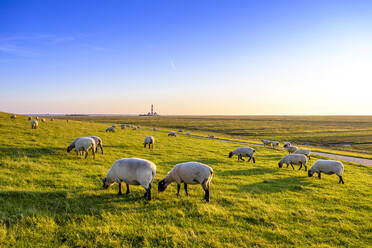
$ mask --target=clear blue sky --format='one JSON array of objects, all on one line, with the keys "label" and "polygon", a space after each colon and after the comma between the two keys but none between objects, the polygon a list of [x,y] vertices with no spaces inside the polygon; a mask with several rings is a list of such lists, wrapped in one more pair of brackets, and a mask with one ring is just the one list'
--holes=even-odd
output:
[{"label": "clear blue sky", "polygon": [[56,0],[34,1],[1,0],[0,8],[0,111],[20,113],[134,113],[147,112],[151,103],[162,114],[372,114],[372,1],[311,0],[307,1],[221,1],[217,0],[121,1],[94,1]]}]

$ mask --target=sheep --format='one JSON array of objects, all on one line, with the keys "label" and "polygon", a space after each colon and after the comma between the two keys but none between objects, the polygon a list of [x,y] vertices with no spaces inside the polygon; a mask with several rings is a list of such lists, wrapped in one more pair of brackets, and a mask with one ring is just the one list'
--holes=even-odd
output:
[{"label": "sheep", "polygon": [[66,123],[69,123],[69,120],[67,118]]},{"label": "sheep", "polygon": [[100,147],[102,155],[103,153],[103,143],[101,138],[97,136],[88,136],[91,138],[95,141],[95,145],[96,147],[95,152],[97,152],[98,146]]},{"label": "sheep", "polygon": [[126,128],[125,124],[122,124],[121,127],[121,129],[125,129]]},{"label": "sheep", "polygon": [[11,115],[10,119],[11,118],[12,119],[16,119],[16,115],[15,114]]},{"label": "sheep", "polygon": [[54,121],[54,118],[51,118],[50,121]]},{"label": "sheep", "polygon": [[36,120],[32,120],[31,123],[31,127],[32,129],[36,129],[38,126],[38,121]]},{"label": "sheep", "polygon": [[208,138],[213,139],[214,139],[214,135],[210,134],[208,134]]},{"label": "sheep", "polygon": [[272,144],[273,143],[269,140],[267,140],[263,139],[262,141],[264,145],[264,146],[268,146],[266,145],[271,146]]},{"label": "sheep", "polygon": [[167,136],[172,136],[176,137],[176,133],[175,132],[171,132],[167,134],[169,135]]},{"label": "sheep", "polygon": [[336,174],[339,178],[339,183],[345,184],[342,176],[344,169],[344,167],[342,163],[338,161],[332,160],[317,160],[311,167],[308,172],[308,177],[312,177],[314,173],[318,173],[318,178],[321,179],[321,174],[322,172],[329,175],[334,174]]},{"label": "sheep", "polygon": [[254,155],[255,150],[253,148],[247,147],[239,147],[229,153],[229,157],[230,159],[233,155],[237,155],[238,157],[238,162],[239,160],[246,161],[241,157],[249,157],[248,163],[252,158],[254,164],[255,162],[255,158],[253,157]]},{"label": "sheep", "polygon": [[78,137],[80,138],[76,138],[74,141],[73,140],[67,148],[67,152],[69,152],[73,149],[75,148],[76,142],[82,137]]},{"label": "sheep", "polygon": [[40,120],[44,123],[45,122],[45,118],[43,118]]},{"label": "sheep", "polygon": [[192,134],[189,132],[187,132],[186,135],[189,136]]},{"label": "sheep", "polygon": [[28,118],[29,121],[33,119],[32,118],[30,115]]},{"label": "sheep", "polygon": [[85,158],[86,159],[88,155],[88,151],[91,150],[92,150],[93,159],[95,159],[95,157],[96,143],[94,139],[89,137],[82,137],[78,139],[75,144],[75,149],[77,156],[81,150],[82,151],[86,153]]},{"label": "sheep", "polygon": [[144,198],[151,201],[151,187],[156,174],[156,165],[152,162],[144,159],[136,158],[123,158],[115,161],[109,170],[105,178],[101,179],[103,183],[103,188],[107,189],[111,185],[116,182],[119,184],[119,190],[118,195],[122,195],[121,186],[122,181],[126,184],[127,188],[126,194],[130,194],[129,185],[141,185],[146,191]]},{"label": "sheep", "polygon": [[153,128],[153,131],[157,131],[157,129],[155,128]]},{"label": "sheep", "polygon": [[113,126],[106,128],[106,132],[115,132],[115,127],[111,127]]},{"label": "sheep", "polygon": [[144,140],[144,145],[145,149],[147,144],[149,147],[150,150],[151,146],[152,144],[152,148],[153,148],[155,140],[153,136],[147,136]]},{"label": "sheep", "polygon": [[179,129],[178,132],[183,132],[183,130],[181,129]]},{"label": "sheep", "polygon": [[308,157],[309,161],[311,159],[310,154],[311,156],[311,151],[308,149],[299,149],[295,151],[294,154],[302,154]]},{"label": "sheep", "polygon": [[131,129],[136,130],[137,130],[137,127],[134,127]]},{"label": "sheep", "polygon": [[37,116],[34,118],[37,120],[39,120],[39,117]]},{"label": "sheep", "polygon": [[274,147],[278,147],[279,145],[279,141],[271,141],[272,146]]},{"label": "sheep", "polygon": [[280,169],[281,167],[282,169],[283,164],[287,164],[287,169],[289,165],[291,165],[294,171],[294,169],[293,165],[300,165],[299,170],[304,166],[306,172],[307,170],[307,159],[305,155],[301,154],[288,154],[281,159],[278,164]]},{"label": "sheep", "polygon": [[176,164],[172,170],[168,172],[168,174],[159,182],[158,187],[158,191],[162,192],[173,182],[177,182],[177,197],[179,194],[181,183],[184,183],[184,188],[187,196],[188,195],[187,184],[201,184],[205,192],[204,200],[209,203],[209,186],[212,179],[213,173],[213,169],[207,165],[197,162],[186,162],[184,163]]},{"label": "sheep", "polygon": [[288,146],[291,146],[291,142],[283,142],[283,146],[284,148]]},{"label": "sheep", "polygon": [[140,126],[138,124],[137,128],[140,129]]},{"label": "sheep", "polygon": [[285,146],[285,148],[288,152],[289,154],[294,153],[297,149],[297,147],[293,146]]}]

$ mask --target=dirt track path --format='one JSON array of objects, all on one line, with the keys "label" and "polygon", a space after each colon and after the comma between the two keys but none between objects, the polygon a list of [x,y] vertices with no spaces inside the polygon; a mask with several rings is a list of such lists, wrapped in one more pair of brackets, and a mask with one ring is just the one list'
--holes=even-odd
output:
[{"label": "dirt track path", "polygon": [[[368,159],[364,158],[356,157],[341,155],[329,153],[317,152],[312,152],[312,154],[331,158],[345,161],[363,165],[372,166],[372,159]],[[249,145],[260,146],[264,146],[260,144],[249,143],[249,142],[236,141],[225,139],[214,138],[213,140],[240,144]],[[201,136],[193,135],[188,136],[191,137],[203,139],[209,139],[211,138]],[[157,130],[157,132],[168,133],[170,132],[164,131],[163,131]],[[186,136],[185,134],[177,133],[177,135],[181,135]],[[144,129],[146,130],[153,131],[152,129]]]}]

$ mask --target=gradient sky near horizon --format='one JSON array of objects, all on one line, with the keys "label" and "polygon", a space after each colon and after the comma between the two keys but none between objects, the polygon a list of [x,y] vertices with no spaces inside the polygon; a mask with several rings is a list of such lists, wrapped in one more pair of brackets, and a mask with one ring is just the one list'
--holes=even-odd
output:
[{"label": "gradient sky near horizon", "polygon": [[229,114],[233,115],[268,114],[311,115],[315,114],[358,115],[372,115],[372,1],[312,0],[295,1],[173,0],[133,1],[33,0],[1,0],[0,8],[0,111],[19,113],[101,113],[134,114],[148,112],[152,102],[159,114]]}]

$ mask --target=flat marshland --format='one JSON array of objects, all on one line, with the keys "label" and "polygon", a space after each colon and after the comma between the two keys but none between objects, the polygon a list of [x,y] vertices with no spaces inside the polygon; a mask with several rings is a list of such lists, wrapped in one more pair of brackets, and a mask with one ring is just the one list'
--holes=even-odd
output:
[{"label": "flat marshland", "polygon": [[[117,119],[96,119],[92,121],[62,120],[39,122],[39,128],[33,131],[26,116],[17,116],[17,120],[11,120],[9,114],[0,113],[0,247],[72,247],[76,246],[97,247],[345,247],[367,247],[371,245],[372,219],[372,168],[366,166],[344,162],[344,185],[338,184],[338,176],[325,174],[320,181],[316,176],[309,178],[304,170],[293,170],[289,168],[278,169],[278,160],[287,153],[283,150],[253,146],[256,151],[256,163],[238,162],[236,157],[229,159],[227,154],[239,145],[221,141],[198,139],[184,136],[168,137],[166,133],[118,128],[115,133],[105,133],[106,126],[123,122],[161,128],[180,128],[203,132],[212,132],[227,136],[232,135],[239,127],[232,119],[211,121],[207,118],[205,125],[195,122],[195,126],[206,127],[202,129],[192,128],[193,122],[179,118],[179,125],[172,119],[166,126],[167,118],[144,118],[134,117],[134,121]],[[157,172],[152,191],[152,201],[143,200],[144,189],[140,186],[132,186],[130,195],[117,196],[117,183],[107,190],[102,189],[100,178],[104,177],[114,161],[126,157],[138,157],[153,161],[157,166]],[[357,129],[347,128],[348,121],[332,126],[317,127],[317,132],[299,126],[294,132],[284,121],[273,121],[269,124],[258,123],[256,128],[245,123],[239,132],[252,134],[252,139],[264,137],[297,140],[306,136],[306,141],[329,140],[336,136],[331,142],[345,142],[345,136],[353,140]],[[171,185],[164,193],[157,193],[157,184],[175,164],[187,161],[199,161],[212,167],[214,171],[210,192],[210,204],[202,200],[204,193],[200,185],[189,185],[190,196],[186,197],[182,186],[180,198],[176,196],[176,184]],[[98,152],[94,161],[91,155],[86,159],[66,151],[66,147],[77,137],[95,135],[103,138],[104,154]],[[365,120],[361,117],[359,121],[350,121],[352,126],[359,126],[358,143],[366,142],[372,133],[372,127],[367,125],[372,119]],[[153,150],[144,149],[143,139],[152,134],[156,140]],[[307,166],[320,158],[314,155]],[[332,135],[326,128],[334,130]],[[273,131],[270,135],[270,125]]]}]

